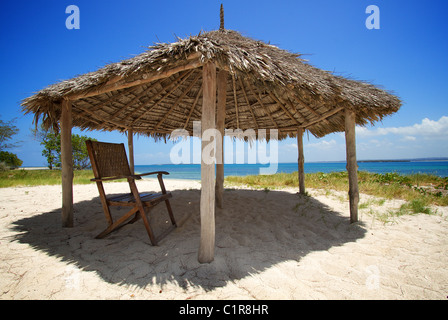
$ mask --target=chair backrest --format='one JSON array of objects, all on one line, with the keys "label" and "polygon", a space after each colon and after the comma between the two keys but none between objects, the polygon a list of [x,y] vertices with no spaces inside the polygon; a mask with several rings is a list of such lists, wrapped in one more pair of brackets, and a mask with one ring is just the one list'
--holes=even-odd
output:
[{"label": "chair backrest", "polygon": [[93,171],[95,178],[102,178],[122,176],[129,176],[131,174],[125,148],[123,143],[119,144],[102,142],[87,140],[86,143]]}]

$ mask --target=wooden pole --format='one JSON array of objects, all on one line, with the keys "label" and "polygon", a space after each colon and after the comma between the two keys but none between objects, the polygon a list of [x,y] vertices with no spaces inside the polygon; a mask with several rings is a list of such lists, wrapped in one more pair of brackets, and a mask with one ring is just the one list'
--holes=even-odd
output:
[{"label": "wooden pole", "polygon": [[358,180],[357,173],[358,167],[356,157],[356,150],[355,127],[355,113],[347,108],[345,111],[345,127],[346,149],[347,171],[348,171],[349,187],[350,215],[350,223],[358,222],[358,207],[359,197]]},{"label": "wooden pole", "polygon": [[187,57],[187,60],[192,60],[184,65],[179,66],[160,73],[144,75],[142,79],[124,83],[122,82],[123,78],[121,77],[114,78],[110,83],[107,83],[99,88],[94,90],[80,93],[75,93],[67,96],[68,99],[72,100],[76,100],[90,97],[99,95],[105,93],[122,89],[133,87],[144,84],[149,83],[156,80],[167,78],[174,74],[184,71],[199,68],[202,64],[199,58],[202,54],[200,52],[196,52]]},{"label": "wooden pole", "polygon": [[132,175],[135,173],[134,168],[134,156],[133,137],[133,131],[132,129],[128,129],[128,142],[129,156],[129,160],[130,170]]},{"label": "wooden pole", "polygon": [[214,182],[215,174],[215,163],[208,163],[204,162],[204,150],[209,144],[215,142],[204,141],[204,131],[208,129],[215,129],[216,92],[216,68],[215,64],[211,62],[206,62],[203,67],[203,92],[202,115],[201,121],[202,131],[201,174],[201,194],[200,207],[201,229],[201,235],[198,259],[199,263],[211,263],[214,259],[215,235],[215,186]]},{"label": "wooden pole", "polygon": [[297,133],[298,153],[298,172],[299,186],[299,190],[300,194],[304,195],[305,193],[305,182],[304,165],[304,161],[303,140],[304,128],[299,128]]},{"label": "wooden pole", "polygon": [[223,208],[223,198],[224,170],[224,138],[226,103],[226,86],[227,82],[228,72],[224,70],[219,70],[217,77],[217,112],[216,129],[221,133],[221,139],[217,139],[216,144],[217,142],[216,162],[217,160],[216,169],[216,181],[215,190],[216,204],[218,208]]},{"label": "wooden pole", "polygon": [[62,100],[62,113],[60,122],[61,132],[61,152],[62,196],[62,227],[73,227],[73,168],[72,145],[71,141],[72,123],[72,105],[70,100]]}]

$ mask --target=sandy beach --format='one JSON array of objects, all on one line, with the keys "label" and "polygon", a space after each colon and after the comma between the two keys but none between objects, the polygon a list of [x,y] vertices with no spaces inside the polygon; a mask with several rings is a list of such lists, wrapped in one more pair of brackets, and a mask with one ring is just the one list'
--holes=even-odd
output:
[{"label": "sandy beach", "polygon": [[[74,185],[74,228],[62,228],[60,218],[61,186],[49,186],[6,188],[0,190],[0,299],[249,299],[448,299],[448,207],[433,207],[434,215],[421,214],[396,218],[385,224],[369,215],[369,211],[382,212],[399,208],[404,202],[399,200],[373,201],[372,197],[361,194],[361,203],[371,203],[360,211],[360,223],[349,224],[348,201],[345,192],[309,190],[311,197],[299,196],[296,189],[268,190],[228,187],[224,193],[224,209],[216,209],[216,241],[215,260],[210,264],[199,264],[197,258],[200,235],[199,203],[200,199],[200,183],[196,181],[165,179],[166,188],[174,194],[171,203],[179,227],[163,239],[156,248],[151,246],[145,229],[141,220],[126,226],[99,241],[94,237],[105,228],[106,223],[95,185]],[[156,234],[161,234],[168,226],[166,209],[163,203],[151,212],[151,220]],[[138,182],[139,191],[159,191],[157,180],[147,180]],[[127,192],[127,183],[107,183],[106,188],[109,193]]]}]

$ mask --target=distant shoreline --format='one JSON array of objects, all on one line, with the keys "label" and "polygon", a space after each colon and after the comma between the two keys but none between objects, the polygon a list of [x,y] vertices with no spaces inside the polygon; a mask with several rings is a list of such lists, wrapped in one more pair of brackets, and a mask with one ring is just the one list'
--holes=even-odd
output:
[{"label": "distant shoreline", "polygon": [[[361,160],[357,160],[358,163],[364,163],[385,162],[443,162],[448,161],[448,157],[442,157],[438,158],[422,158],[402,159],[380,159],[376,160],[372,159]],[[308,163],[343,163],[347,162],[344,160],[339,160],[341,161],[313,161]]]},{"label": "distant shoreline", "polygon": [[[407,160],[359,160],[356,162],[360,163],[383,162],[415,162],[417,161]],[[430,161],[432,160],[428,160],[426,161]]]},{"label": "distant shoreline", "polygon": [[[400,162],[448,162],[448,157],[441,157],[439,158],[425,158],[403,159],[390,159],[368,160],[370,159],[364,160],[357,160],[358,163],[377,163]],[[49,170],[49,168],[45,166],[23,166],[16,169],[29,170]],[[345,160],[330,161],[326,161],[311,161],[305,163],[345,163]],[[136,164],[136,166],[158,166],[171,165],[173,164]],[[284,164],[295,163],[297,162],[278,162]],[[59,168],[53,168],[56,169],[61,169]],[[196,163],[191,163],[194,164]]]}]

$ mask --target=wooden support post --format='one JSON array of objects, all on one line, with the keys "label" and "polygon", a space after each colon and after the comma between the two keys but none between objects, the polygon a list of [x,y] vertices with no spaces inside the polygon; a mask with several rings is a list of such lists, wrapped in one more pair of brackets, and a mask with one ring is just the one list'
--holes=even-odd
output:
[{"label": "wooden support post", "polygon": [[201,123],[202,129],[201,176],[201,194],[200,207],[201,235],[198,259],[199,263],[211,263],[214,259],[215,235],[215,186],[214,182],[215,174],[215,164],[213,160],[210,164],[203,160],[211,155],[205,155],[203,150],[208,150],[207,145],[215,142],[208,141],[204,141],[204,131],[208,129],[215,129],[216,92],[216,66],[213,62],[208,62],[203,65],[203,93],[202,114]]},{"label": "wooden support post", "polygon": [[299,128],[297,134],[298,154],[298,170],[299,190],[300,194],[304,195],[305,193],[305,182],[304,165],[304,161],[303,140],[304,128]]},{"label": "wooden support post", "polygon": [[134,165],[134,156],[133,137],[133,131],[132,129],[128,129],[127,136],[128,134],[128,140],[129,158],[129,163],[131,174],[135,174]]},{"label": "wooden support post", "polygon": [[62,176],[62,227],[73,227],[73,168],[72,145],[71,139],[72,129],[72,105],[70,100],[62,100],[62,111],[60,123],[61,131],[61,164],[62,168],[61,172]]},{"label": "wooden support post", "polygon": [[224,170],[224,136],[226,108],[226,86],[227,82],[228,72],[224,70],[219,70],[217,77],[217,112],[216,129],[220,132],[221,136],[216,142],[216,179],[215,192],[216,204],[218,208],[223,208],[223,198]]},{"label": "wooden support post", "polygon": [[347,171],[348,171],[349,187],[350,215],[350,223],[358,222],[358,207],[359,197],[358,180],[357,173],[358,167],[356,157],[356,150],[355,127],[355,113],[347,108],[345,111],[345,127],[346,149]]}]

